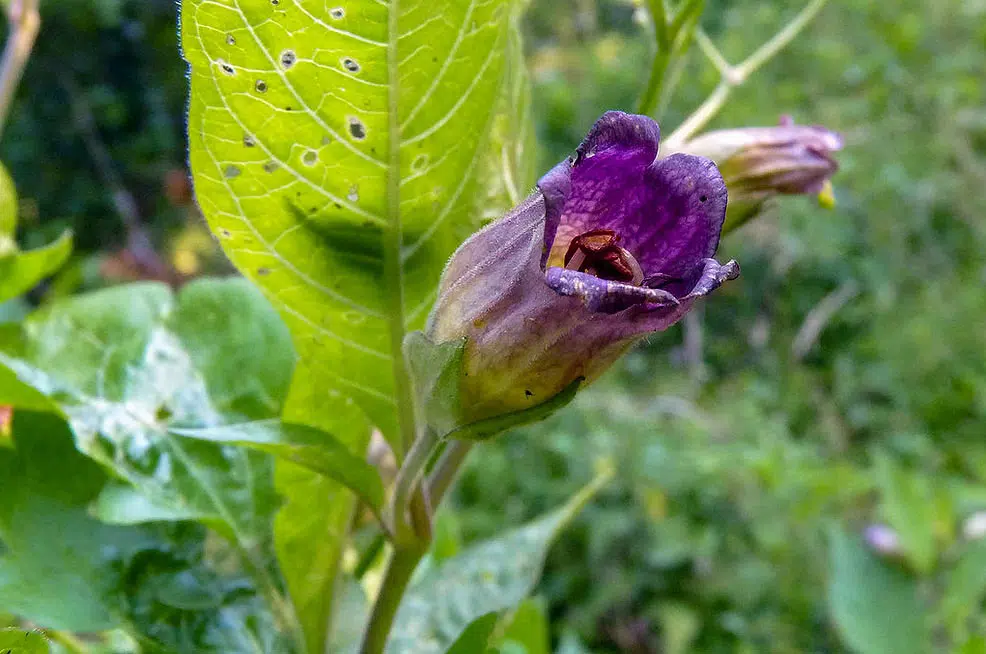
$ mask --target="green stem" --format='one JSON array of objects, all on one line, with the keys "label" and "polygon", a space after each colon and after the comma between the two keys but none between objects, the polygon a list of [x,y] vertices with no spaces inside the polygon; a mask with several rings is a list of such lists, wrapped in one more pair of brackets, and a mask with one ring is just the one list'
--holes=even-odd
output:
[{"label": "green stem", "polygon": [[647,85],[643,94],[638,104],[637,111],[638,114],[649,115],[655,110],[661,95],[661,91],[670,59],[668,49],[659,49],[655,54],[652,62],[651,69]]},{"label": "green stem", "polygon": [[413,573],[424,553],[424,549],[405,549],[397,548],[394,552],[389,562],[365,632],[359,654],[383,654],[401,600]]},{"label": "green stem", "polygon": [[740,86],[752,74],[789,44],[825,6],[828,0],[813,0],[798,13],[788,24],[741,63],[735,66],[730,65],[703,32],[698,35],[699,43],[706,55],[721,73],[721,80],[710,95],[665,141],[665,146],[668,151],[679,151],[684,143],[707,124],[722,108],[734,88]]},{"label": "green stem", "polygon": [[35,42],[40,27],[39,0],[11,0],[7,11],[10,24],[10,31],[0,63],[0,131],[2,131],[25,67]]},{"label": "green stem", "polygon": [[[426,429],[414,442],[398,472],[395,484],[391,507],[392,530],[398,543],[407,539],[410,535],[412,524],[408,515],[408,509],[412,501],[415,501],[420,488],[419,482],[423,476],[428,462],[439,440],[436,434],[431,430]],[[421,539],[420,529],[413,529],[416,533],[411,539]]]},{"label": "green stem", "polygon": [[458,473],[472,447],[472,442],[461,440],[452,440],[435,465],[427,483],[429,496],[435,506],[439,506],[446,493],[453,484]]}]

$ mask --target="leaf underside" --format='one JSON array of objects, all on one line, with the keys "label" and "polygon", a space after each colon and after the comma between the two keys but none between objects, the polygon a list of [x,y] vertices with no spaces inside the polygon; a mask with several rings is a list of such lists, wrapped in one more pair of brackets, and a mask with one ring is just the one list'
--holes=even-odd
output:
[{"label": "leaf underside", "polygon": [[[297,0],[186,0],[181,15],[184,53],[191,66],[190,147],[197,196],[210,225],[233,262],[269,296],[287,321],[309,379],[317,383],[322,397],[352,397],[390,439],[396,431],[395,386],[392,362],[404,331],[423,325],[441,271],[452,250],[482,222],[488,194],[483,182],[492,151],[501,152],[501,144],[491,144],[489,134],[501,98],[514,3],[509,0],[375,2],[320,2]],[[400,266],[384,265],[395,252]]]}]

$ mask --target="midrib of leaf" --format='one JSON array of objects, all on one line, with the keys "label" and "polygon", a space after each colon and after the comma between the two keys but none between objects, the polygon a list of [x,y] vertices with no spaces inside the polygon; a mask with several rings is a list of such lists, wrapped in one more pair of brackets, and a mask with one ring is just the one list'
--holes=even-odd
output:
[{"label": "midrib of leaf", "polygon": [[388,91],[388,164],[386,188],[389,219],[389,229],[385,232],[384,255],[384,275],[391,281],[386,286],[392,367],[400,433],[400,449],[406,452],[415,439],[415,419],[411,396],[410,380],[404,358],[401,354],[405,335],[403,262],[402,258],[403,242],[403,233],[400,209],[400,171],[401,129],[399,113],[399,29],[400,0],[391,0],[388,11],[388,36],[387,59]]}]

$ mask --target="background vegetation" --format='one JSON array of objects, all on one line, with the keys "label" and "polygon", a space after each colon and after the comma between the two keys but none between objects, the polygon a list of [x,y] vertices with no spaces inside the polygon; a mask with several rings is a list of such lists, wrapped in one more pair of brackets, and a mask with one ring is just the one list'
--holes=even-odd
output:
[{"label": "background vegetation", "polygon": [[[735,92],[714,126],[774,124],[782,113],[843,132],[847,140],[835,182],[837,207],[827,212],[807,199],[792,200],[723,241],[720,258],[740,260],[744,277],[722,290],[697,320],[652,339],[558,416],[479,448],[442,523],[444,538],[472,540],[557,506],[589,480],[600,461],[613,460],[620,474],[553,547],[540,593],[557,646],[596,652],[897,652],[894,638],[928,630],[937,651],[986,652],[986,544],[978,540],[976,513],[986,508],[986,88],[983,82],[986,4],[978,0],[902,1],[833,0],[803,35]],[[26,297],[0,306],[7,320],[57,296],[133,278],[175,278],[228,270],[192,205],[185,173],[185,66],[178,52],[172,0],[49,0],[42,5],[43,27],[0,148],[21,197],[22,244],[48,243],[68,225],[76,231],[72,265]],[[613,0],[534,0],[525,26],[540,141],[539,170],[567,155],[599,114],[609,108],[632,109],[646,78],[651,45],[630,4]],[[709,1],[702,26],[732,61],[742,59],[801,7],[798,2],[717,1]],[[674,98],[661,117],[667,133],[698,104],[719,79],[695,47]],[[857,537],[874,524],[888,525],[897,539],[879,559]],[[141,248],[148,237],[159,256]]]}]

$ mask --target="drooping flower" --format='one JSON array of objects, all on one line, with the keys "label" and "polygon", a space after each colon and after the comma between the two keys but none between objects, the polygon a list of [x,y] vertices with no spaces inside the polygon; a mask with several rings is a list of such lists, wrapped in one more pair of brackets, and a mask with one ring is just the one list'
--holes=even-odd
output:
[{"label": "drooping flower", "polygon": [[453,256],[442,278],[439,296],[429,320],[428,337],[436,343],[466,339],[458,390],[461,424],[528,408],[550,399],[578,379],[594,380],[640,337],[670,327],[699,299],[739,273],[736,262],[720,265],[714,258],[726,209],[726,189],[719,171],[711,160],[682,153],[658,160],[659,128],[649,117],[608,112],[596,122],[572,159],[560,163],[540,180],[534,192],[512,211],[468,239]]},{"label": "drooping flower", "polygon": [[818,195],[828,187],[829,180],[839,167],[832,154],[844,146],[840,135],[820,126],[795,125],[787,118],[783,118],[779,127],[753,127],[718,130],[702,134],[685,143],[678,151],[706,157],[717,163],[727,185],[730,201],[727,216],[727,229],[732,229],[758,215],[767,201],[780,194]]}]

